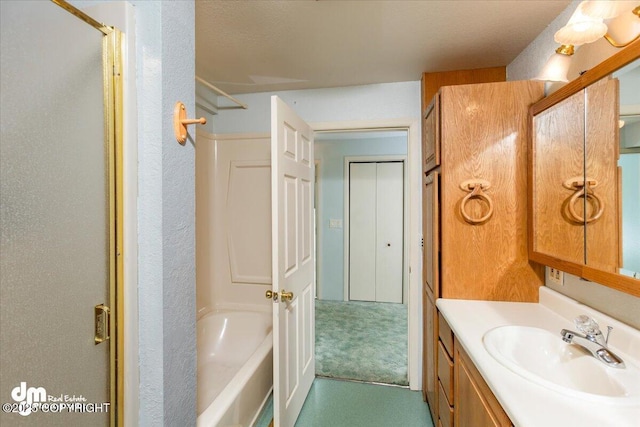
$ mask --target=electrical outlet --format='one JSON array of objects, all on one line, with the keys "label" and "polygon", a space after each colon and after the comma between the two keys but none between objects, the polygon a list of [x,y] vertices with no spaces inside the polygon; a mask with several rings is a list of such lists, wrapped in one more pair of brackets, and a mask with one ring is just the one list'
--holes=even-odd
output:
[{"label": "electrical outlet", "polygon": [[550,267],[549,270],[549,281],[554,284],[561,286],[564,286],[564,273],[556,268]]}]

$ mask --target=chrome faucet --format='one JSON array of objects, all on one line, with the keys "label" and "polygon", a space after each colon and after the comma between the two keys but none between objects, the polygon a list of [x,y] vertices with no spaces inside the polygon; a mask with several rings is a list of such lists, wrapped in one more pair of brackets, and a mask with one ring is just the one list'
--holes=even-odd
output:
[{"label": "chrome faucet", "polygon": [[576,327],[582,334],[565,329],[562,329],[561,334],[563,340],[568,343],[573,343],[579,345],[587,350],[597,359],[604,363],[608,366],[618,368],[624,368],[625,366],[621,358],[616,355],[607,347],[608,340],[612,327],[608,326],[607,336],[605,338],[600,330],[599,326],[595,320],[585,315],[579,315],[574,321]]}]

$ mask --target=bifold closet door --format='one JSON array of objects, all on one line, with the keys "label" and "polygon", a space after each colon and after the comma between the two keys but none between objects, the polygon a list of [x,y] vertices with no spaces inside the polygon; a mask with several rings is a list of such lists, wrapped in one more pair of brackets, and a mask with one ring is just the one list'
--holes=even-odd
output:
[{"label": "bifold closet door", "polygon": [[377,215],[376,228],[376,302],[387,302],[402,303],[403,259],[403,206],[404,202],[403,163],[399,162],[377,163],[377,190],[376,211]]},{"label": "bifold closet door", "polygon": [[403,162],[389,162],[385,163],[350,163],[349,274],[349,299],[354,300],[402,303],[403,259],[403,207],[404,201]]},{"label": "bifold closet door", "polygon": [[376,265],[376,181],[376,163],[350,163],[349,211],[349,300],[375,301]]}]

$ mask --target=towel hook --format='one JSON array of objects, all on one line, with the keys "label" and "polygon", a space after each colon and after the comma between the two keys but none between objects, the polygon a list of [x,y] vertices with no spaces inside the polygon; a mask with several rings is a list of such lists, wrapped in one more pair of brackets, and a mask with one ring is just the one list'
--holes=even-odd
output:
[{"label": "towel hook", "polygon": [[174,111],[174,131],[177,142],[184,146],[187,136],[187,125],[194,124],[206,124],[206,118],[202,117],[198,119],[187,119],[187,114],[185,105],[179,101],[175,104]]}]

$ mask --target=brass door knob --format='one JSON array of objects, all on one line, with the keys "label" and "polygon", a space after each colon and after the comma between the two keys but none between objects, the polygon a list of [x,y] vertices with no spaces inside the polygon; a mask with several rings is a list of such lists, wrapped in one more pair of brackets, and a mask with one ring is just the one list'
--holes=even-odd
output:
[{"label": "brass door knob", "polygon": [[272,290],[267,290],[265,293],[265,297],[268,299],[273,300],[275,294],[275,300],[277,300],[277,296],[278,294],[273,292]]},{"label": "brass door knob", "polygon": [[281,300],[290,301],[292,300],[294,296],[293,292],[285,292],[284,290],[280,292]]}]

